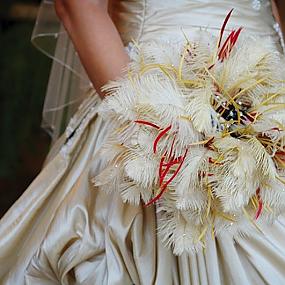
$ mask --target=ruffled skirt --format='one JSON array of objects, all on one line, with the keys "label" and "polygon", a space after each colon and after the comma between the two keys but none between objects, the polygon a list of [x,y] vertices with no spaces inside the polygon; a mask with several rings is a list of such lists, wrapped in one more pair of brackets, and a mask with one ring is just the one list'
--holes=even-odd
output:
[{"label": "ruffled skirt", "polygon": [[106,138],[109,127],[96,112],[101,100],[93,93],[83,103],[71,121],[64,135],[60,138],[51,151],[41,172],[24,193],[0,221],[0,283],[12,285],[33,284],[48,285],[55,284],[120,285],[137,284],[135,285],[209,284],[216,285],[221,284],[248,285],[264,284],[281,285],[285,284],[285,220],[282,216],[274,225],[261,227],[264,234],[254,233],[249,237],[239,237],[234,239],[224,234],[207,242],[205,250],[192,255],[174,256],[171,250],[164,248],[156,232],[156,216],[155,207],[134,206],[123,203],[119,194],[109,194],[98,189],[91,183],[91,179],[102,170],[102,162],[98,154],[98,150]]}]

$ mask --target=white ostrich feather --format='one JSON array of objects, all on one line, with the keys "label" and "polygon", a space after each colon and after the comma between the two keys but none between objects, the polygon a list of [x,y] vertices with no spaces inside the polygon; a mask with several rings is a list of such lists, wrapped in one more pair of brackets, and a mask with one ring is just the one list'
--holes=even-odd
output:
[{"label": "white ostrich feather", "polygon": [[208,171],[206,163],[209,156],[206,149],[199,147],[193,147],[188,155],[185,160],[182,168],[175,180],[175,184],[172,186],[175,187],[177,195],[182,195],[196,191],[196,188],[201,188],[200,172]]},{"label": "white ostrich feather", "polygon": [[144,157],[137,155],[134,156],[134,157],[125,161],[124,166],[125,172],[128,177],[134,181],[139,185],[144,188],[149,188],[154,184],[156,183],[157,177],[157,173],[158,163],[156,160],[147,158],[148,157]]},{"label": "white ostrich feather", "polygon": [[221,168],[222,173],[227,173],[237,178],[241,178],[241,180],[246,179],[250,177],[254,178],[256,174],[257,169],[256,162],[255,158],[250,151],[251,151],[251,147],[245,142],[232,137],[225,137],[214,142],[215,147],[217,147],[220,153],[224,156],[223,161],[222,159],[223,164]]},{"label": "white ostrich feather", "polygon": [[198,147],[193,147],[189,156],[187,156],[182,167],[175,180],[170,185],[175,191],[177,198],[176,205],[177,209],[184,210],[189,210],[201,212],[203,210],[207,207],[207,199],[208,201],[207,192],[204,188],[203,182],[200,177],[201,173],[208,173],[209,171],[207,162],[209,157],[207,153],[208,151],[202,148]]},{"label": "white ostrich feather", "polygon": [[285,198],[285,185],[276,179],[272,180],[261,188],[261,190],[260,195],[263,202],[271,208],[272,208],[276,209],[274,210],[280,213],[283,209],[284,212]]},{"label": "white ostrich feather", "polygon": [[106,163],[110,163],[112,161],[122,153],[125,149],[122,145],[119,144],[114,136],[110,135],[107,139],[105,143],[101,146],[98,152],[98,156],[99,154],[101,158],[102,156],[101,162],[104,166]]},{"label": "white ostrich feather", "polygon": [[154,141],[157,134],[157,132],[154,132],[152,129],[150,132],[149,128],[142,126],[141,126],[137,134],[137,139],[138,151],[146,155],[152,153],[153,149],[153,141]]},{"label": "white ostrich feather", "polygon": [[160,207],[158,210],[159,217],[158,232],[161,238],[163,243],[168,247],[173,249],[174,254],[179,255],[185,252],[190,253],[194,253],[198,251],[203,247],[203,243],[198,240],[200,233],[196,226],[191,222],[190,222],[186,212],[173,208],[169,207]]},{"label": "white ostrich feather", "polygon": [[256,191],[259,185],[258,182],[258,158],[260,161],[260,155],[258,156],[253,154],[250,145],[240,140],[231,137],[227,137],[214,143],[217,148],[224,154],[223,165],[219,168],[220,172],[217,176],[217,180],[214,187],[215,193],[218,196],[222,203],[224,210],[228,212],[235,212],[248,204],[250,198]]},{"label": "white ostrich feather", "polygon": [[[252,79],[257,80],[264,77],[267,81],[271,79],[269,75],[272,70],[272,66],[276,66],[275,65],[277,58],[273,52],[272,54],[272,50],[274,50],[272,41],[254,37],[247,37],[244,39],[241,37],[240,41],[239,41],[234,53],[232,55],[222,66],[222,70],[227,70],[226,75],[227,75],[226,86],[232,86],[235,82],[247,77],[252,77]],[[252,46],[255,46],[254,53],[252,51]],[[252,84],[252,82],[248,81],[248,85]],[[243,87],[247,87],[245,81]],[[226,74],[221,71],[221,75]],[[256,66],[259,67],[257,72]]]},{"label": "white ostrich feather", "polygon": [[[252,234],[256,234],[256,233],[260,232],[260,225],[263,221],[261,219],[257,221],[252,219],[253,220],[249,220],[248,217],[245,217],[244,214],[238,213],[233,216],[234,220],[234,222],[230,221],[225,221],[225,219],[221,217],[217,217],[215,220],[215,234],[217,237],[221,237],[225,235],[229,238],[232,239],[244,238],[252,236]],[[248,211],[248,209],[246,209],[247,212],[249,216],[253,214],[252,212]]]},{"label": "white ostrich feather", "polygon": [[142,199],[146,204],[149,200],[150,200],[152,192],[151,193],[150,189],[146,189],[139,186],[134,182],[132,181],[127,181],[120,184],[119,190],[121,194],[122,198],[125,203],[130,203],[138,206]]},{"label": "white ostrich feather", "polygon": [[207,193],[201,188],[196,188],[196,189],[182,195],[177,195],[176,208],[180,210],[187,210],[200,213],[206,210],[207,206]]},{"label": "white ostrich feather", "polygon": [[[116,118],[116,120],[120,120],[121,122],[125,122],[128,120],[133,120],[136,118],[136,114],[134,111],[134,107],[136,103],[137,97],[137,92],[133,85],[130,81],[123,79],[116,81],[112,81],[105,85],[102,91],[104,91],[108,94],[99,107],[98,110],[99,115],[106,119],[112,119]],[[138,81],[138,79],[134,77],[133,81]]]},{"label": "white ostrich feather", "polygon": [[260,175],[262,175],[271,179],[273,179],[277,176],[276,170],[276,166],[275,166],[273,161],[270,156],[266,151],[265,149],[257,139],[253,137],[248,142],[250,146],[253,155],[254,155],[256,162],[257,167],[260,172]]},{"label": "white ostrich feather", "polygon": [[178,66],[180,59],[180,54],[176,51],[181,50],[183,44],[179,43],[175,43],[170,45],[169,42],[167,42],[159,40],[154,40],[149,42],[143,47],[144,61],[145,64],[158,63],[159,63]]},{"label": "white ostrich feather", "polygon": [[273,52],[273,43],[263,38],[253,37],[241,37],[237,44],[224,56],[221,49],[217,51],[217,39],[206,32],[202,32],[196,36],[183,42],[178,40],[172,43],[156,40],[133,46],[131,61],[124,76],[105,85],[103,90],[108,94],[99,107],[99,115],[110,124],[111,130],[99,153],[102,157],[101,163],[105,168],[91,180],[94,185],[106,191],[118,191],[124,202],[138,205],[142,202],[148,204],[157,202],[157,229],[163,243],[172,249],[175,255],[195,253],[203,248],[211,236],[227,235],[232,238],[250,235],[255,230],[260,231],[260,224],[274,221],[285,209],[285,107],[285,92],[284,59],[277,53]]},{"label": "white ostrich feather", "polygon": [[199,89],[195,90],[191,93],[191,97],[190,102],[186,105],[186,110],[192,119],[193,124],[196,129],[200,132],[204,133],[207,135],[213,134],[216,130],[218,125],[218,121],[217,114],[214,110],[210,102],[212,94],[212,91],[208,88],[203,89]]},{"label": "white ostrich feather", "polygon": [[239,178],[234,177],[229,174],[229,175],[220,178],[219,183],[216,184],[214,188],[215,194],[219,199],[222,204],[223,211],[227,212],[232,213],[240,212],[242,208],[248,204],[250,198],[256,191],[257,187],[257,183],[248,178],[246,181]]},{"label": "white ostrich feather", "polygon": [[117,169],[113,167],[108,167],[102,171],[101,172],[100,174],[95,177],[92,178],[91,181],[94,185],[95,186],[101,186],[107,184],[113,179],[117,176]]},{"label": "white ostrich feather", "polygon": [[183,112],[185,104],[185,101],[180,91],[175,83],[166,78],[163,79],[156,75],[154,76],[146,76],[142,82],[141,91],[140,104],[143,104],[151,106],[153,110],[158,116],[161,127],[165,127],[175,121],[178,116],[183,115],[188,115]]},{"label": "white ostrich feather", "polygon": [[185,150],[185,149],[189,144],[197,142],[202,140],[203,136],[196,130],[191,120],[186,119],[182,117],[176,119],[178,120],[173,124],[173,128],[175,131],[175,138],[176,136],[174,147],[174,155],[177,156],[182,155]]},{"label": "white ostrich feather", "polygon": [[91,183],[96,187],[100,188],[104,191],[108,193],[112,193],[116,191],[121,183],[122,175],[122,169],[117,166],[111,166],[107,167],[97,175],[91,179]]}]

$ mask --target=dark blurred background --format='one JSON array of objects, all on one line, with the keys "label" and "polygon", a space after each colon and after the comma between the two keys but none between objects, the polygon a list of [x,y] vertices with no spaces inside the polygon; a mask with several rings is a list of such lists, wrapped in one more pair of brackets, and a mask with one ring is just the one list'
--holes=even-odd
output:
[{"label": "dark blurred background", "polygon": [[42,54],[32,45],[30,40],[38,8],[40,1],[32,0],[1,0],[0,5],[0,108],[0,197],[0,218],[28,186],[40,170],[44,159],[49,149],[50,141],[49,136],[40,127],[41,115],[51,62],[47,57]]}]

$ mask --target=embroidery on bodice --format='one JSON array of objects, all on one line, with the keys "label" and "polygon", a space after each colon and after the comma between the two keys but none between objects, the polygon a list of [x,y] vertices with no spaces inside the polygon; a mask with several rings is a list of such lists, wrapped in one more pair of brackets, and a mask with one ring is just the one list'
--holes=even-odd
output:
[{"label": "embroidery on bodice", "polygon": [[[283,50],[284,55],[285,53],[285,43],[282,31],[280,26],[278,22],[275,22],[274,27],[274,29],[280,38],[280,42]],[[252,8],[255,10],[260,11],[261,8],[265,1],[263,0],[253,0],[252,3]]]},{"label": "embroidery on bodice", "polygon": [[260,10],[261,9],[261,5],[263,1],[261,0],[253,0],[252,3],[252,8],[255,10]]}]

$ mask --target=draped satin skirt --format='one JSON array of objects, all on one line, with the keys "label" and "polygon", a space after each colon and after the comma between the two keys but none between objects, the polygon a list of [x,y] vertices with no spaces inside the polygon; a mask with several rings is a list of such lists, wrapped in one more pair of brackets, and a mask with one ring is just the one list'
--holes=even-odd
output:
[{"label": "draped satin skirt", "polygon": [[282,216],[273,226],[262,226],[263,233],[256,233],[249,237],[241,237],[234,239],[224,234],[208,242],[204,250],[193,255],[174,256],[171,251],[163,246],[156,234],[156,218],[155,207],[134,206],[123,203],[119,195],[106,193],[93,186],[90,179],[103,168],[98,152],[108,133],[108,125],[97,114],[96,110],[101,101],[94,93],[85,100],[71,121],[65,133],[52,148],[40,173],[24,193],[0,221],[0,284],[18,285],[27,284],[49,285],[53,284],[118,285],[137,284],[147,285],[154,284],[162,285],[211,284],[256,285],[262,284],[281,285],[285,284],[285,220]]}]

